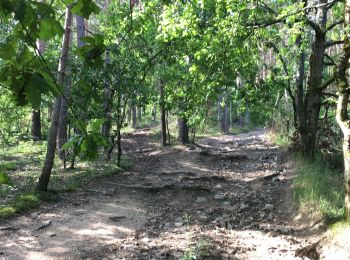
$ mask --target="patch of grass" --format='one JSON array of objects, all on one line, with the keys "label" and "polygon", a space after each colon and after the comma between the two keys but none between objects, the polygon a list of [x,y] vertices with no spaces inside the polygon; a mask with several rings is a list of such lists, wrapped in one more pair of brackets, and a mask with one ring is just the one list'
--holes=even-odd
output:
[{"label": "patch of grass", "polygon": [[279,133],[274,131],[270,131],[269,136],[268,134],[270,141],[283,148],[286,148],[290,146],[291,144],[291,142],[289,138],[284,134]]},{"label": "patch of grass", "polygon": [[57,194],[50,192],[26,192],[28,193],[21,194],[16,196],[12,202],[5,206],[0,207],[0,220],[2,217],[2,219],[10,217],[16,214],[17,213],[23,213],[28,211],[39,206],[41,202],[45,201],[49,201],[49,202],[58,200],[58,198]]},{"label": "patch of grass", "polygon": [[12,162],[3,162],[1,163],[0,164],[0,171],[12,171],[16,170],[16,163]]},{"label": "patch of grass", "polygon": [[6,173],[2,172],[0,172],[0,184],[5,185],[13,186],[13,184],[10,178]]},{"label": "patch of grass", "polygon": [[192,260],[201,259],[207,257],[209,257],[209,254],[212,247],[213,246],[210,240],[206,239],[201,239],[197,241],[195,246],[191,247],[185,251],[185,252],[182,258],[179,259],[181,260]]},{"label": "patch of grass", "polygon": [[320,215],[330,219],[340,219],[344,213],[344,189],[343,174],[341,171],[332,169],[323,159],[320,155],[312,161],[307,160],[300,157],[296,157],[296,166],[297,176],[293,182],[294,193],[293,195],[295,200],[298,204],[302,211],[311,212],[315,215]]},{"label": "patch of grass", "polygon": [[338,222],[337,222],[331,225],[330,224],[330,228],[333,233],[337,233],[342,232],[345,230],[349,230],[350,232],[350,221],[347,221],[343,220]]}]

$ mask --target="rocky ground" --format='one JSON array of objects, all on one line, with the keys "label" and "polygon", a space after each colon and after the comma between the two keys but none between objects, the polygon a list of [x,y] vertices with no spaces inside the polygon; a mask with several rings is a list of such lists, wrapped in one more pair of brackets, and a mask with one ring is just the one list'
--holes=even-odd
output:
[{"label": "rocky ground", "polygon": [[202,138],[196,145],[170,147],[160,149],[152,143],[149,130],[141,130],[124,137],[124,146],[126,154],[133,159],[134,165],[131,170],[98,181],[76,192],[64,194],[60,202],[44,206],[28,215],[18,217],[0,224],[0,258],[10,259],[182,259],[301,259],[308,257],[312,259],[327,258],[323,253],[320,233],[315,234],[306,221],[297,221],[291,201],[291,183],[293,174],[288,164],[287,154],[268,142],[265,129],[244,134]]}]

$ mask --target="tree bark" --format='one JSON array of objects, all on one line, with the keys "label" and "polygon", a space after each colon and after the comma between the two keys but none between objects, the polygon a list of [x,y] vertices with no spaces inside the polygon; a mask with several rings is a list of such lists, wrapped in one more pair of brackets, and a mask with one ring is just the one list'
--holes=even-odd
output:
[{"label": "tree bark", "polygon": [[[297,109],[303,109],[303,111],[299,111],[301,114],[299,129],[302,130],[298,133],[300,137],[300,148],[302,153],[310,158],[314,155],[316,147],[316,142],[318,127],[319,116],[322,103],[321,101],[323,88],[322,85],[324,62],[324,56],[326,48],[326,31],[325,29],[327,21],[327,14],[328,8],[323,5],[327,3],[327,0],[318,0],[319,5],[316,22],[313,26],[315,33],[315,37],[312,46],[309,64],[309,75],[307,83],[307,90],[304,101],[305,102],[304,106]],[[305,115],[305,120],[302,116]]]},{"label": "tree bark", "polygon": [[142,126],[142,107],[138,106],[140,107],[137,107],[137,120],[140,126],[141,124]]},{"label": "tree bark", "polygon": [[[112,121],[111,110],[112,100],[114,95],[114,91],[112,91],[109,87],[109,83],[106,79],[104,82],[105,89],[104,87],[104,97],[103,101],[104,115],[104,122],[101,129],[101,134],[107,139],[109,138],[110,134],[110,130],[112,126]],[[110,64],[110,51],[106,49],[105,64],[107,70]],[[104,11],[106,12],[110,4],[110,0],[106,0],[103,7]]]},{"label": "tree bark", "polygon": [[137,126],[137,109],[135,105],[133,105],[131,109],[132,111],[132,128],[134,128],[134,130]]},{"label": "tree bark", "polygon": [[38,141],[41,140],[41,112],[40,110],[36,110],[32,112],[32,124],[31,131],[32,137],[34,141]]},{"label": "tree bark", "polygon": [[[57,97],[55,100],[54,106],[52,114],[51,125],[48,136],[48,141],[47,148],[46,157],[43,169],[36,187],[36,190],[42,191],[46,191],[48,186],[54,162],[56,147],[56,142],[61,104],[61,97]],[[66,69],[69,49],[69,41],[72,21],[72,17],[71,10],[72,6],[68,5],[66,10],[65,23],[65,32],[63,37],[62,46],[61,57],[59,62],[58,71],[58,77],[57,82],[59,86],[64,84],[65,73]]]},{"label": "tree bark", "polygon": [[344,40],[345,42],[342,49],[340,62],[337,71],[337,82],[339,93],[336,118],[339,125],[343,133],[343,145],[344,167],[345,196],[345,216],[346,220],[350,220],[350,122],[348,114],[348,107],[350,92],[349,88],[349,84],[347,80],[346,71],[348,69],[350,56],[350,39],[348,35],[348,32],[350,28],[350,0],[345,0],[345,9],[344,16],[345,20],[344,27]]},{"label": "tree bark", "polygon": [[[33,140],[36,141],[41,140],[41,113],[40,109],[39,109],[32,112],[32,124],[31,131]],[[37,48],[40,54],[43,54],[45,51],[45,42],[42,40],[38,40],[37,43]]]},{"label": "tree bark", "polygon": [[82,39],[84,36],[85,38],[85,27],[84,18],[78,15],[76,15],[76,19],[77,37],[77,47],[79,48],[84,46],[85,44],[84,40],[83,42]]},{"label": "tree bark", "polygon": [[186,118],[181,117],[177,119],[178,129],[178,139],[182,144],[186,144],[189,143],[189,129]]},{"label": "tree bark", "polygon": [[222,97],[224,102],[224,106],[222,107],[221,108],[221,116],[220,121],[221,131],[226,134],[229,132],[229,106],[228,93],[226,92]]},{"label": "tree bark", "polygon": [[166,141],[167,139],[166,134],[167,136],[166,129],[166,116],[165,99],[165,88],[163,83],[161,81],[160,86],[160,103],[161,121],[161,143],[163,147],[165,146],[167,142]]}]

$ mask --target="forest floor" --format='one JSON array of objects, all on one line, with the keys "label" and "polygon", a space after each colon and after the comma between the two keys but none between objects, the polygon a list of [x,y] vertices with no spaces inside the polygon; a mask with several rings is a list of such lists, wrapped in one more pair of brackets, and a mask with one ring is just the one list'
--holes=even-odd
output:
[{"label": "forest floor", "polygon": [[30,213],[0,222],[0,258],[9,259],[301,259],[306,256],[312,259],[346,259],[347,248],[344,252],[324,241],[328,239],[320,229],[310,227],[318,224],[299,218],[292,203],[292,186],[293,171],[288,159],[288,153],[269,142],[266,129],[242,134],[200,138],[197,145],[167,147],[161,149],[154,143],[150,129],[142,129],[124,136],[124,149],[127,155],[132,158],[134,165],[131,169],[111,176],[102,178],[72,193],[64,193],[60,201],[43,205],[38,209]]}]

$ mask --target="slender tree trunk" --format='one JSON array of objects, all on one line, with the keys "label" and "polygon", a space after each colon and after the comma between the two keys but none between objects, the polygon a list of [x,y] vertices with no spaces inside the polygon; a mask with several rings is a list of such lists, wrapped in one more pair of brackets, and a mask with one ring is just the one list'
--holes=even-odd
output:
[{"label": "slender tree trunk", "polygon": [[140,126],[141,124],[142,126],[142,107],[137,107],[137,120]]},{"label": "slender tree trunk", "polygon": [[222,108],[220,104],[221,111],[220,116],[220,123],[221,131],[226,134],[229,132],[229,107],[228,96],[227,91],[221,98],[222,101],[224,101],[224,105]]},{"label": "slender tree trunk", "polygon": [[[61,104],[61,97],[57,97],[55,100],[52,116],[51,125],[48,136],[48,140],[46,156],[44,166],[37,185],[35,190],[46,191],[48,186],[54,162],[56,147],[56,142],[58,127],[59,116]],[[67,6],[65,21],[65,32],[63,37],[61,57],[59,62],[58,73],[58,80],[57,82],[59,86],[64,84],[64,80],[67,63],[69,48],[69,42],[71,26],[72,22],[71,5]]]},{"label": "slender tree trunk", "polygon": [[[63,99],[65,98],[61,98],[61,105],[60,109],[59,120],[57,138],[58,154],[60,159],[63,160],[64,168],[65,170],[66,166],[66,153],[63,147],[67,140],[67,120],[66,120],[68,112],[68,106],[66,100]],[[70,89],[70,83],[66,83],[65,86],[64,94],[66,98],[68,98],[70,92],[69,87]]]},{"label": "slender tree trunk", "polygon": [[[57,140],[58,152],[59,158],[63,161],[64,169],[66,169],[66,152],[63,148],[63,146],[67,141],[67,130],[68,126],[67,125],[68,105],[66,99],[69,99],[71,92],[71,87],[72,83],[71,78],[71,73],[70,68],[71,67],[67,66],[65,78],[66,78],[66,81],[64,87],[64,92],[65,98],[61,97],[61,105],[59,119],[59,124],[57,136]],[[69,46],[71,46],[72,40],[72,32],[70,32]]]},{"label": "slender tree trunk", "polygon": [[[102,126],[102,128],[101,132],[104,137],[107,138],[110,136],[110,130],[112,126],[111,106],[113,97],[114,95],[114,90],[112,95],[108,82],[105,81],[104,84],[105,84],[104,97],[103,103],[104,109],[104,118],[105,120]],[[106,52],[105,66],[108,68],[110,63],[110,53],[108,49]],[[104,11],[106,12],[110,4],[110,0],[106,0],[103,7]]]},{"label": "slender tree trunk", "polygon": [[131,109],[132,111],[132,128],[134,128],[134,130],[137,126],[137,109],[135,105],[133,105]]},{"label": "slender tree trunk", "polygon": [[160,102],[161,120],[161,143],[163,147],[166,145],[166,117],[165,100],[165,90],[164,85],[161,81],[160,86]]},{"label": "slender tree trunk", "polygon": [[129,126],[131,122],[131,111],[132,113],[131,108],[128,108],[127,113],[127,121]]},{"label": "slender tree trunk", "polygon": [[184,118],[178,118],[177,122],[178,126],[178,139],[182,144],[186,144],[189,143],[189,128],[187,122],[188,121]]},{"label": "slender tree trunk", "polygon": [[220,95],[218,96],[217,107],[217,121],[220,128],[221,128],[221,124],[222,112],[221,101],[222,103],[222,96]]},{"label": "slender tree trunk", "polygon": [[152,113],[153,117],[153,118],[154,123],[157,119],[157,106],[155,103],[154,106]]},{"label": "slender tree trunk", "polygon": [[122,154],[121,143],[121,131],[119,127],[118,126],[117,133],[117,165],[120,166],[121,166],[121,158]]},{"label": "slender tree trunk", "polygon": [[[41,113],[40,109],[39,109],[32,112],[32,125],[31,132],[33,140],[36,141],[41,140]],[[41,55],[42,54],[45,52],[45,42],[42,40],[38,40],[37,43],[37,48]]]},{"label": "slender tree trunk", "polygon": [[171,142],[171,138],[169,124],[169,111],[167,111],[166,114],[166,126],[167,130],[168,144],[172,143]]}]

